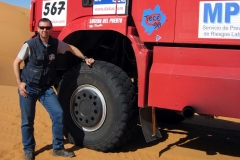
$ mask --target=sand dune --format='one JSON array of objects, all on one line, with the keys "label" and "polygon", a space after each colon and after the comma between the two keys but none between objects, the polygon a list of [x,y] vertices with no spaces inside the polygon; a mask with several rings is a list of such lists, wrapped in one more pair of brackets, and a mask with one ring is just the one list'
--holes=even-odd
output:
[{"label": "sand dune", "polygon": [[[191,121],[185,121],[183,124],[173,125],[159,123],[163,138],[147,144],[145,141],[140,127],[133,137],[125,146],[110,153],[104,153],[74,146],[66,141],[65,147],[75,152],[76,156],[71,159],[92,160],[122,160],[126,159],[131,160],[153,160],[157,159],[170,160],[208,160],[212,159],[223,160],[227,159],[236,160],[240,158],[240,120],[220,117],[214,120],[207,120],[201,117],[196,117]],[[17,90],[15,79],[13,72],[12,63],[23,43],[33,35],[29,30],[29,10],[19,7],[0,2],[0,29],[1,33],[0,48],[0,138],[0,160],[16,160],[23,159],[23,153],[21,140],[20,119],[20,113]],[[35,122],[36,154],[36,160],[63,159],[66,158],[56,158],[51,156],[52,151],[51,140],[52,142],[51,127],[51,122],[49,116],[43,107],[38,102]]]},{"label": "sand dune", "polygon": [[0,71],[1,69],[0,75],[1,79],[0,81],[0,85],[16,86],[15,80],[12,68],[12,63],[24,42],[28,39],[33,35],[33,33],[29,31],[29,14],[30,10],[16,6],[10,5],[6,3],[0,2],[0,29],[1,33],[0,56]]}]

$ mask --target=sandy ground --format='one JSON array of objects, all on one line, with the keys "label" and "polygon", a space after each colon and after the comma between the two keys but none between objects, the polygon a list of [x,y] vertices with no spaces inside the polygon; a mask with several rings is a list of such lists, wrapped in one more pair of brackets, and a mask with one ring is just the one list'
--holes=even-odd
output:
[{"label": "sandy ground", "polygon": [[[208,120],[202,117],[196,116],[193,120],[174,125],[159,123],[160,128],[163,138],[150,143],[146,143],[140,127],[127,144],[111,153],[104,153],[78,147],[71,144],[66,140],[65,147],[75,152],[76,156],[71,159],[92,160],[120,160],[124,159],[135,160],[152,160],[156,159],[167,160],[211,160],[229,160],[240,159],[240,119],[222,117],[212,120]],[[20,113],[17,90],[12,67],[12,63],[16,55],[20,49],[24,41],[28,39],[32,34],[29,30],[29,10],[7,4],[0,2],[0,29],[1,33],[0,58],[0,142],[0,160],[16,160],[23,159],[23,153],[21,141],[20,120]],[[42,106],[38,102],[35,122],[36,154],[36,160],[65,159],[51,156],[52,151],[51,140],[52,142],[51,123],[49,116]]]}]

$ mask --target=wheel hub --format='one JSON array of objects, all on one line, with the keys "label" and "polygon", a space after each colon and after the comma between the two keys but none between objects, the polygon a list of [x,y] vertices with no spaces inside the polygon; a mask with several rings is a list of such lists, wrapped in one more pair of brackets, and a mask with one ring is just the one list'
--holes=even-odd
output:
[{"label": "wheel hub", "polygon": [[103,124],[106,117],[106,105],[105,100],[102,94],[96,87],[89,85],[82,85],[77,88],[72,95],[70,105],[71,103],[70,109],[71,115],[73,120],[78,127],[82,128],[86,131],[94,131],[101,127],[102,123]]}]

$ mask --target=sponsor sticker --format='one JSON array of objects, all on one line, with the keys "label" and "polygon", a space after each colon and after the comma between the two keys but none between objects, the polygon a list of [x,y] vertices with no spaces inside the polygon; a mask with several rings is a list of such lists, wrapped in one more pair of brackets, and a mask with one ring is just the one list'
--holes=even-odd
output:
[{"label": "sponsor sticker", "polygon": [[[155,10],[147,9],[143,11],[143,12],[141,25],[145,28],[145,32],[149,35],[150,35],[154,32],[153,31],[157,30],[165,23],[166,19],[166,15],[160,10],[160,6],[158,5],[156,5],[154,9]],[[160,35],[159,38],[158,36],[156,40],[159,40],[160,39]]]},{"label": "sponsor sticker", "polygon": [[156,42],[160,40],[161,38],[161,36],[157,35],[156,36]]},{"label": "sponsor sticker", "polygon": [[199,19],[198,34],[198,38],[204,38],[225,39],[240,39],[240,1],[202,1],[200,2],[199,11]]},{"label": "sponsor sticker", "polygon": [[54,60],[55,59],[55,55],[54,54],[50,54],[49,56],[49,60]]},{"label": "sponsor sticker", "polygon": [[126,14],[126,0],[94,0],[93,9],[93,15],[110,14]]},{"label": "sponsor sticker", "polygon": [[103,27],[104,24],[119,24],[123,23],[123,18],[90,18],[89,21],[89,28]]}]

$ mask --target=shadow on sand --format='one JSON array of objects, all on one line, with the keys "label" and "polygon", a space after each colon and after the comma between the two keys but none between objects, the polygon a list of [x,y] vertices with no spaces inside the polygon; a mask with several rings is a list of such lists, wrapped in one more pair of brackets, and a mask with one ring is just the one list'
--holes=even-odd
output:
[{"label": "shadow on sand", "polygon": [[[146,143],[140,126],[138,127],[136,132],[128,142],[128,143],[123,146],[114,152],[124,152],[135,151],[141,148],[146,148],[163,142],[170,138],[170,134],[180,134],[184,135],[184,138],[179,138],[179,140],[172,143],[161,147],[162,148],[159,152],[159,158],[164,153],[171,149],[173,146],[183,147],[191,149],[198,150],[206,152],[206,155],[215,155],[218,153],[223,155],[227,155],[236,157],[240,157],[240,123],[233,122],[225,120],[218,119],[210,120],[204,120],[200,118],[200,122],[196,121],[190,123],[186,120],[181,123],[175,124],[170,124],[158,122],[158,126],[160,127],[160,131],[162,135],[162,138],[152,142]],[[222,125],[228,127],[218,127]]]},{"label": "shadow on sand", "polygon": [[[52,144],[49,144],[41,148],[35,152],[35,156],[37,156],[37,155],[42,153],[46,151],[52,150],[53,149]],[[83,147],[74,146],[74,144],[71,148],[67,148],[68,151],[72,151],[73,152],[78,150],[82,148]],[[67,139],[65,139],[64,142],[64,144],[68,144],[69,143]]]},{"label": "shadow on sand", "polygon": [[[168,151],[175,146],[187,148],[206,152],[206,155],[215,155],[218,153],[224,155],[232,156],[236,157],[240,157],[240,123],[225,120],[217,119],[209,121],[210,120],[204,120],[200,118],[199,121],[194,121],[190,123],[187,121],[183,121],[182,123],[174,124],[170,124],[158,122],[159,129],[163,137],[150,143],[146,143],[140,126],[138,126],[136,131],[130,140],[124,145],[122,147],[115,150],[114,153],[134,151],[138,150],[138,149],[150,147],[162,143],[161,150],[159,150],[159,158],[164,153]],[[164,143],[169,137],[170,139],[172,134],[184,135],[184,138],[180,138],[176,141],[170,144]],[[36,151],[36,155],[37,155],[47,150],[51,150],[53,145],[49,144]],[[74,146],[67,149],[70,151],[78,151],[82,147]],[[67,139],[64,144],[69,143]],[[220,127],[218,126],[228,126],[226,127]]]}]

